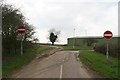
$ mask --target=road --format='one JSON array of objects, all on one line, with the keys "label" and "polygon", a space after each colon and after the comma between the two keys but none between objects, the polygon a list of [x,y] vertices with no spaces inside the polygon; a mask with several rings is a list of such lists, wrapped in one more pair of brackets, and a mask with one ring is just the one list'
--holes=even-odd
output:
[{"label": "road", "polygon": [[86,69],[80,61],[77,61],[76,56],[77,53],[78,55],[78,51],[59,51],[57,52],[52,55],[48,57],[46,57],[42,59],[37,58],[32,61],[27,65],[22,68],[18,71],[14,73],[11,77],[12,78],[93,78],[98,77],[93,73],[92,73]]}]

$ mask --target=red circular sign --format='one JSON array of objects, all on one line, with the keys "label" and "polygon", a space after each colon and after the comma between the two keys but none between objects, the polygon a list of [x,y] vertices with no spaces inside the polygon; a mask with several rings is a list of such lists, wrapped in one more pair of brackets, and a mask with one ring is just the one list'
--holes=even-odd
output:
[{"label": "red circular sign", "polygon": [[107,39],[111,39],[113,35],[111,31],[105,31],[104,34],[104,38]]},{"label": "red circular sign", "polygon": [[25,27],[22,25],[23,26],[19,26],[17,31],[21,34],[23,34],[25,31]]}]

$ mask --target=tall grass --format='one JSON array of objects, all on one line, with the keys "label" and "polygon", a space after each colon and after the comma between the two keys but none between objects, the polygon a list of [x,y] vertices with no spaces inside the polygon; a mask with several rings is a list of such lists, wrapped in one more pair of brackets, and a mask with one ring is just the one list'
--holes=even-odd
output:
[{"label": "tall grass", "polygon": [[84,51],[80,52],[80,53],[79,57],[81,61],[92,69],[94,70],[99,74],[104,77],[111,78],[118,78],[118,59],[116,58],[109,57],[109,61],[108,59],[107,61],[105,55],[101,54],[97,52],[89,51]]}]

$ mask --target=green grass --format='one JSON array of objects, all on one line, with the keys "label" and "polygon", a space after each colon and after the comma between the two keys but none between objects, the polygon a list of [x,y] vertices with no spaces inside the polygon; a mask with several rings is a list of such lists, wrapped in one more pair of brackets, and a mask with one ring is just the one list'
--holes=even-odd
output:
[{"label": "green grass", "polygon": [[93,48],[92,47],[84,46],[75,46],[73,49],[73,46],[63,46],[64,50],[92,50]]},{"label": "green grass", "polygon": [[34,47],[27,49],[27,50],[24,54],[23,56],[18,55],[18,54],[11,57],[6,57],[9,58],[3,61],[2,69],[2,73],[3,77],[8,77],[10,73],[11,74],[14,70],[18,69],[24,65],[25,65],[31,61],[36,55],[42,53],[44,51],[49,49],[49,47],[42,47],[34,46]]},{"label": "green grass", "polygon": [[106,60],[106,59],[105,55],[95,52],[89,51],[84,51],[80,52],[80,53],[79,57],[82,62],[86,65],[90,67],[90,68],[94,70],[99,74],[104,77],[113,78],[117,78],[118,76],[118,59],[110,57],[109,56],[109,60]]}]

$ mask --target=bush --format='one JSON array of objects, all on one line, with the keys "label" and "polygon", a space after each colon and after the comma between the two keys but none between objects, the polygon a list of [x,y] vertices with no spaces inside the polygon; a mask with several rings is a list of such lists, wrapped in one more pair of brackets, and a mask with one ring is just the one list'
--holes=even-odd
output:
[{"label": "bush", "polygon": [[[114,57],[118,57],[118,53],[120,53],[120,47],[119,49],[118,44],[115,44],[109,43],[109,51],[108,51],[110,56]],[[93,49],[97,52],[101,52],[100,53],[106,54],[107,46],[106,44],[96,44],[95,48]]]},{"label": "bush", "polygon": [[99,45],[101,44],[97,44],[94,49],[97,53],[98,52],[105,54],[106,52],[106,45],[105,44]]}]

